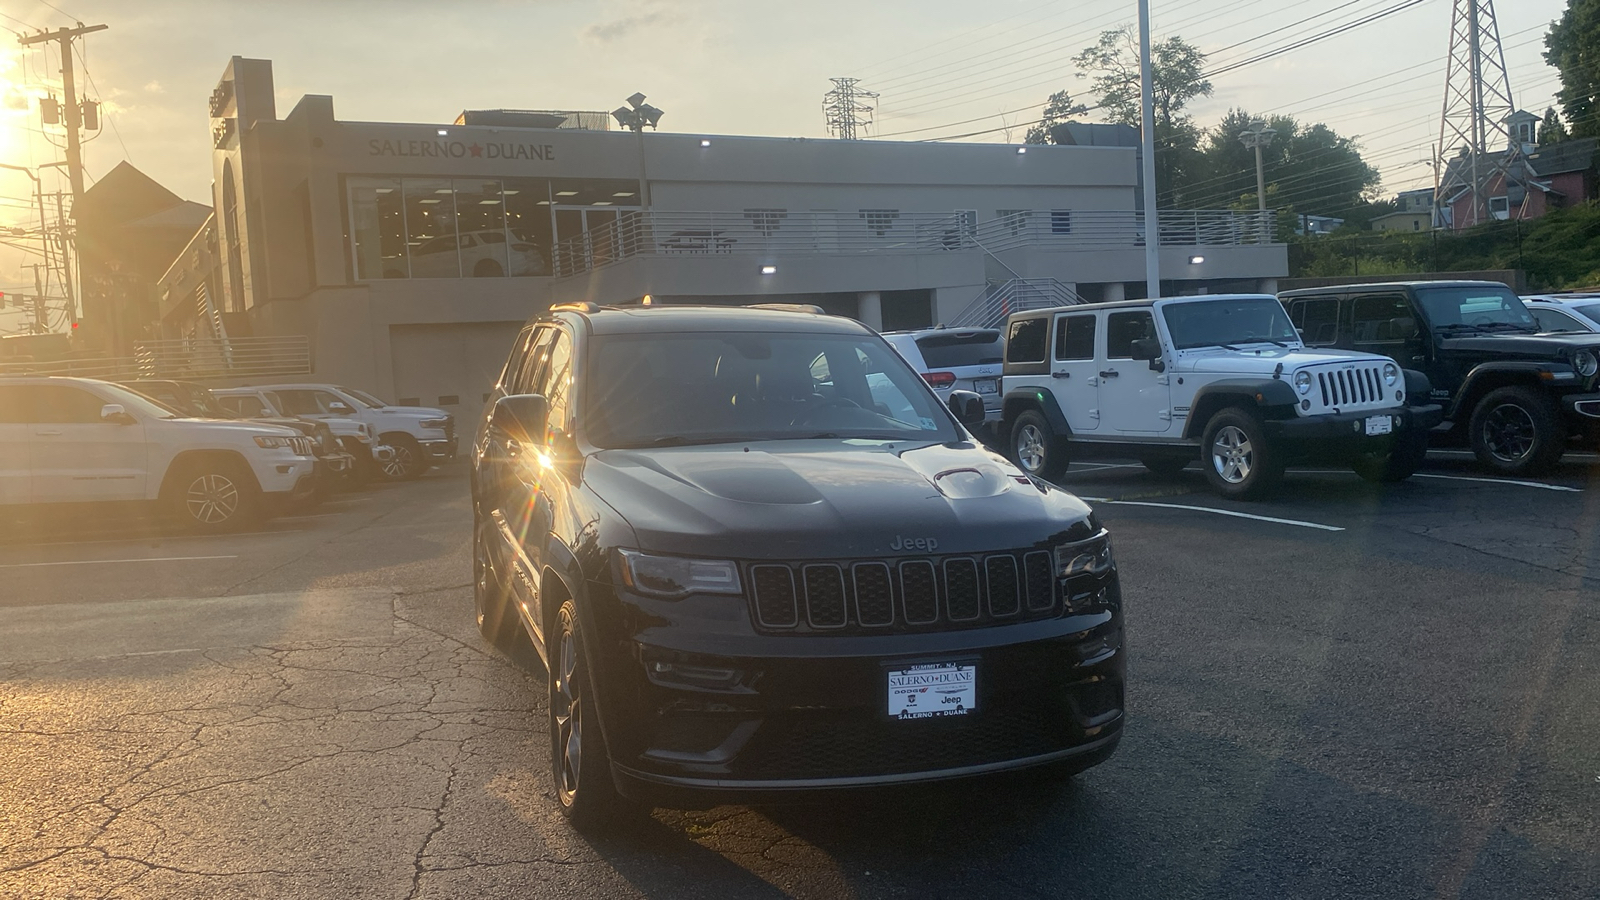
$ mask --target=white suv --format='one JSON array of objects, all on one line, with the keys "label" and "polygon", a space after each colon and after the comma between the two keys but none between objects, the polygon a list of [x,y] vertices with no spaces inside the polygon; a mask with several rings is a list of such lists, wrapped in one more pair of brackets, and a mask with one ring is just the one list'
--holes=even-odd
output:
[{"label": "white suv", "polygon": [[977,393],[985,400],[985,426],[997,425],[1001,417],[999,385],[1004,353],[1004,344],[1000,330],[991,328],[945,328],[941,327],[916,331],[888,332],[881,334],[923,378],[946,403],[952,390],[965,390]]},{"label": "white suv", "polygon": [[455,419],[443,409],[389,405],[368,393],[343,386],[327,384],[281,384],[256,387],[269,393],[278,409],[290,415],[325,420],[344,418],[368,424],[377,437],[377,465],[385,477],[400,480],[416,478],[429,468],[454,458],[456,451]]},{"label": "white suv", "polygon": [[1072,453],[1134,456],[1157,474],[1173,475],[1198,458],[1209,482],[1226,498],[1247,499],[1268,493],[1291,461],[1348,464],[1369,481],[1398,481],[1413,473],[1426,454],[1428,430],[1442,419],[1442,409],[1429,401],[1428,378],[1371,353],[1306,349],[1280,302],[1267,295],[1214,295],[1087,305],[1014,314],[1008,319],[1002,426],[1011,455],[1028,473],[1052,480],[1065,471]]},{"label": "white suv", "polygon": [[109,383],[79,378],[23,377],[0,379],[0,509],[15,512],[34,505],[115,502],[158,504],[179,524],[214,532],[234,528],[308,498],[315,489],[313,449],[309,438],[289,428],[256,423],[184,418],[131,390]]}]

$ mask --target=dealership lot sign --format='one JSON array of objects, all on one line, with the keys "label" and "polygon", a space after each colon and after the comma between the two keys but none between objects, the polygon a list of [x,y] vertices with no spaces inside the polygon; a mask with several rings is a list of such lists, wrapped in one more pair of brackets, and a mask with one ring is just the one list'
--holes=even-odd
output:
[{"label": "dealership lot sign", "polygon": [[473,158],[519,160],[556,161],[553,145],[503,142],[484,143],[443,140],[399,140],[374,138],[368,141],[369,155],[391,157],[448,158],[452,159]]}]

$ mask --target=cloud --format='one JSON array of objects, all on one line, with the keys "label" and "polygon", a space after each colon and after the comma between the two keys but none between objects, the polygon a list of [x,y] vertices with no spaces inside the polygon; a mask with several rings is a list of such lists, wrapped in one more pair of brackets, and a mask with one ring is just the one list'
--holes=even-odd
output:
[{"label": "cloud", "polygon": [[157,80],[152,80],[143,87],[144,92],[158,94],[165,93],[165,87]]},{"label": "cloud", "polygon": [[671,20],[673,16],[665,10],[659,10],[652,12],[629,16],[589,26],[584,32],[585,37],[598,43],[609,43],[622,39],[630,34],[648,26],[660,24]]}]

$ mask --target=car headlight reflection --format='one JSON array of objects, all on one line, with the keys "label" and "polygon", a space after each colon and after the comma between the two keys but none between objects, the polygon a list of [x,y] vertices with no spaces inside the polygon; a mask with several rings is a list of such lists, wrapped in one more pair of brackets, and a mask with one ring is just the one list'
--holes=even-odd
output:
[{"label": "car headlight reflection", "polygon": [[1058,577],[1069,578],[1080,575],[1103,576],[1113,568],[1114,562],[1109,534],[1103,532],[1090,540],[1057,546],[1055,551]]},{"label": "car headlight reflection", "polygon": [[1383,377],[1386,385],[1393,386],[1397,383],[1400,373],[1398,367],[1392,363],[1384,365],[1383,372]]},{"label": "car headlight reflection", "polygon": [[1578,350],[1573,357],[1573,365],[1581,377],[1588,378],[1594,376],[1600,369],[1600,365],[1595,354],[1588,350]]},{"label": "car headlight reflection", "polygon": [[652,555],[630,550],[620,550],[622,580],[629,589],[645,595],[666,599],[679,599],[694,593],[743,594],[737,563],[729,561],[704,560]]},{"label": "car headlight reflection", "polygon": [[1313,380],[1311,374],[1307,371],[1297,371],[1293,377],[1293,382],[1296,389],[1302,395],[1309,393],[1313,384]]},{"label": "car headlight reflection", "polygon": [[254,436],[253,440],[260,447],[264,449],[282,449],[292,447],[290,437],[270,436]]}]

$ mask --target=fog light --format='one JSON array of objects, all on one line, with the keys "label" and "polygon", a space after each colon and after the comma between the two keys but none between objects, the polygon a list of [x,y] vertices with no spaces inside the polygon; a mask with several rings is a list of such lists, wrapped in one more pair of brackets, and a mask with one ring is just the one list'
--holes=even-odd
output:
[{"label": "fog light", "polygon": [[1395,398],[1398,401],[1403,401],[1404,395],[1402,391],[1396,391]]},{"label": "fog light", "polygon": [[1311,405],[1309,400],[1301,400],[1301,409],[1304,411],[1309,411]]},{"label": "fog light", "polygon": [[1352,422],[1352,430],[1357,433],[1361,432],[1362,429],[1362,425],[1360,421],[1355,421],[1357,422]]}]

